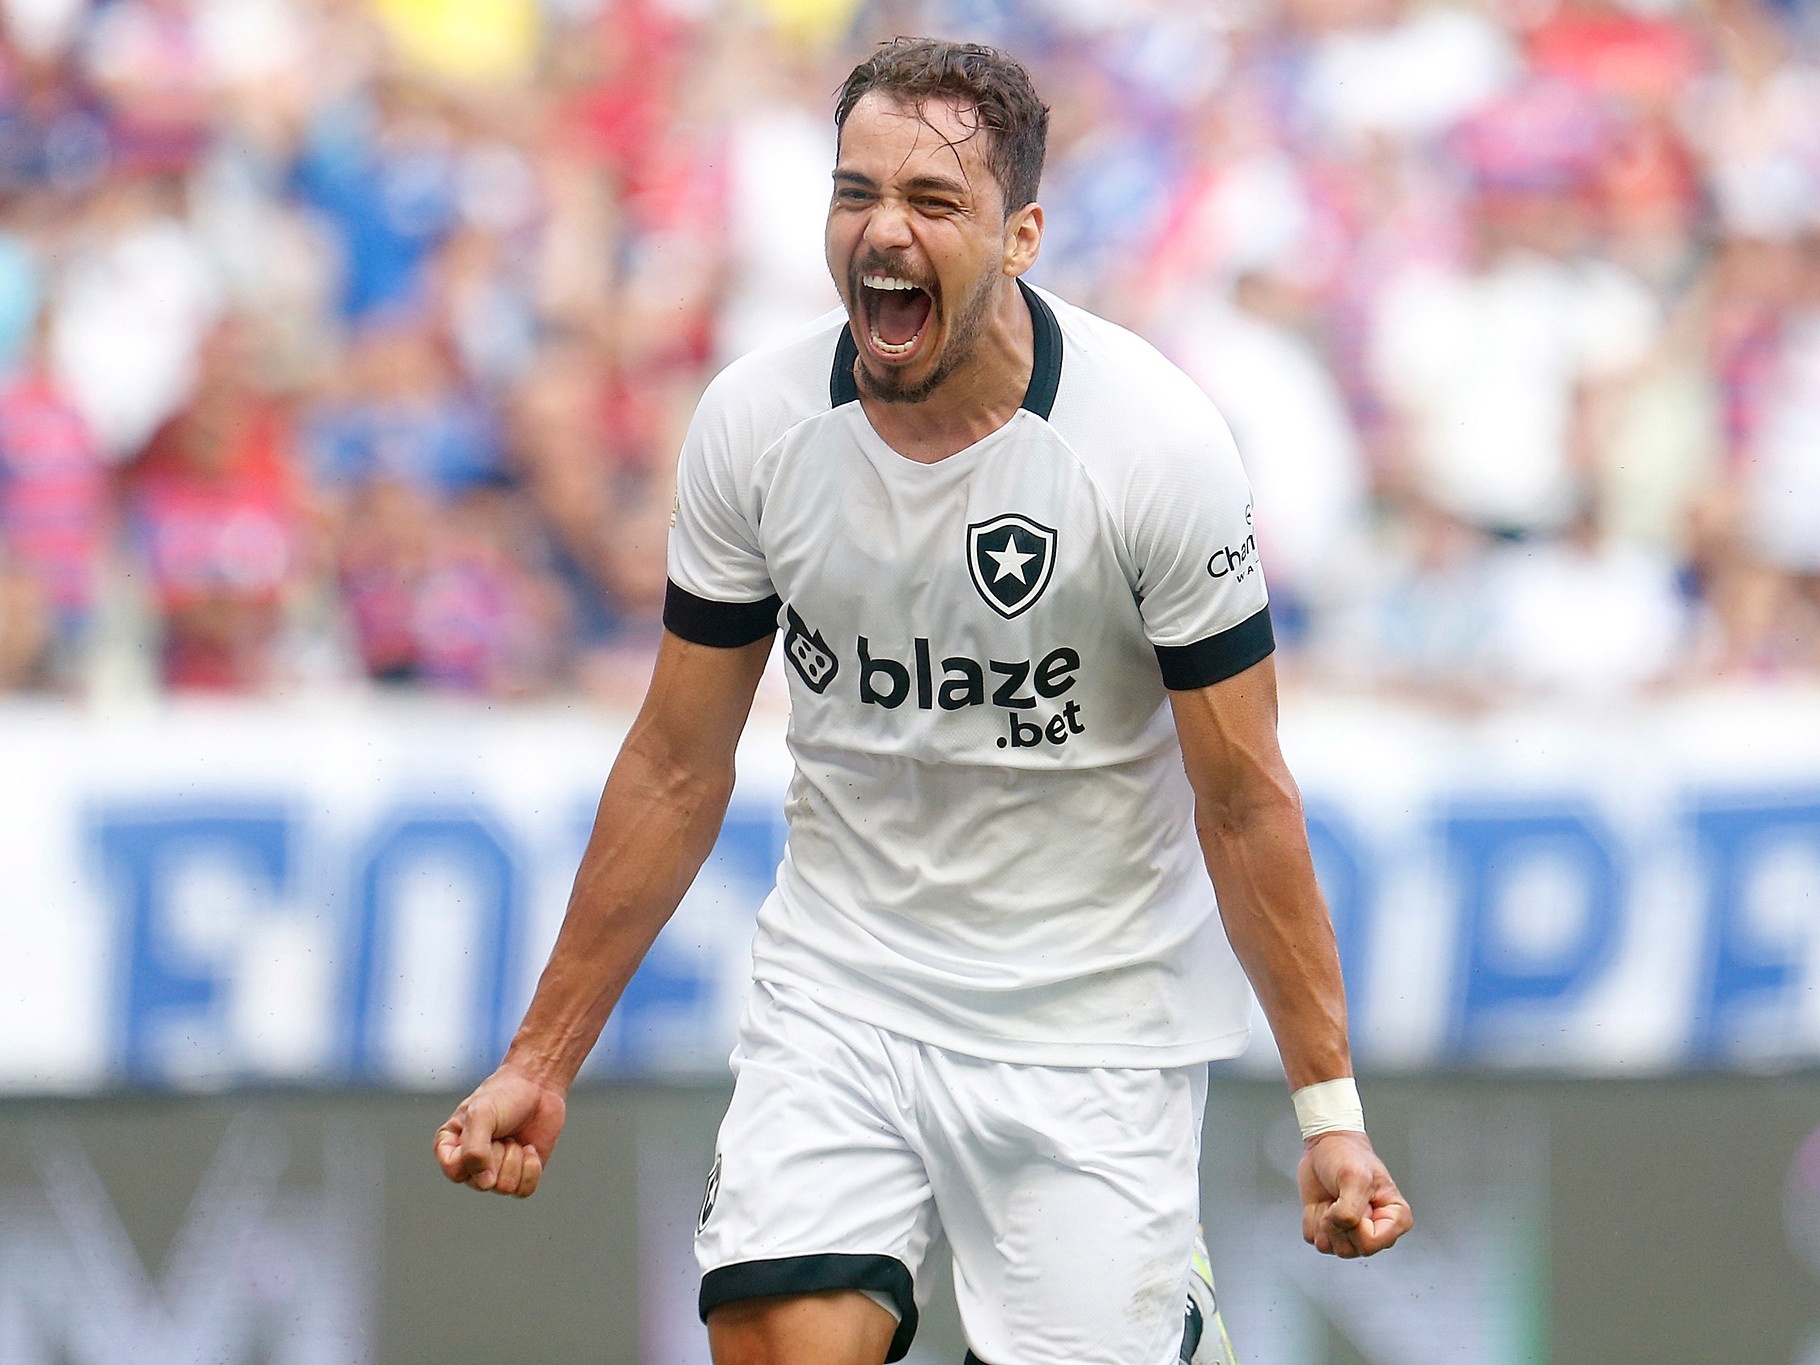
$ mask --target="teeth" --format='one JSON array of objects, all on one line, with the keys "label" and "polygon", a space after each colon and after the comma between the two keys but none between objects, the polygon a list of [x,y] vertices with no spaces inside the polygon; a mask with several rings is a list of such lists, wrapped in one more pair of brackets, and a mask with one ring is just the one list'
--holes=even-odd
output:
[{"label": "teeth", "polygon": [[870,337],[873,344],[881,353],[892,356],[908,354],[916,345],[920,338],[920,332],[905,343],[897,344],[889,343],[882,339],[875,327],[870,332]]},{"label": "teeth", "polygon": [[[875,273],[861,276],[862,286],[873,290],[894,292],[921,291],[921,286],[900,277]],[[921,332],[904,343],[894,344],[885,341],[874,327],[870,331],[871,342],[880,354],[891,357],[908,355],[920,341]]]}]

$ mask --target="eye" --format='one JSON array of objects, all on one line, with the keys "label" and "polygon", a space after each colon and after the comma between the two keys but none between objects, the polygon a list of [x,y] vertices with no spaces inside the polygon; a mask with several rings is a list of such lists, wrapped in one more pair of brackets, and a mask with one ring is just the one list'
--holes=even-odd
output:
[{"label": "eye", "polygon": [[857,187],[849,186],[843,186],[835,190],[834,198],[836,203],[851,205],[861,204],[869,201],[874,197],[871,192]]}]

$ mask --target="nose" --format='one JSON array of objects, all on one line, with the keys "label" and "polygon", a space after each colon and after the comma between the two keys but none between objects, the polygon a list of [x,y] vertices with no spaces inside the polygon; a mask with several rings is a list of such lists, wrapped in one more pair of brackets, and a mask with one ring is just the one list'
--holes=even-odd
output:
[{"label": "nose", "polygon": [[908,248],[914,239],[910,230],[908,206],[900,200],[888,197],[880,200],[873,208],[867,219],[865,237],[867,246],[878,251]]}]

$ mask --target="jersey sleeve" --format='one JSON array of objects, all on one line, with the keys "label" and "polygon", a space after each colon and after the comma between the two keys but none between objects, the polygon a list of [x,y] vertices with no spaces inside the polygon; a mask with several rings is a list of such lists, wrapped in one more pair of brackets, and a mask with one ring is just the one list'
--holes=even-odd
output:
[{"label": "jersey sleeve", "polygon": [[663,617],[665,627],[688,642],[731,649],[756,642],[776,630],[781,603],[771,582],[758,536],[758,494],[754,484],[755,438],[740,430],[716,385],[711,385],[692,421],[679,458],[676,501],[668,547],[668,580]]},{"label": "jersey sleeve", "polygon": [[1274,652],[1274,642],[1252,516],[1251,493],[1231,433],[1209,404],[1206,422],[1194,437],[1164,442],[1134,470],[1126,504],[1126,534],[1135,564],[1139,607],[1167,688],[1186,691],[1214,684],[1250,668]]}]

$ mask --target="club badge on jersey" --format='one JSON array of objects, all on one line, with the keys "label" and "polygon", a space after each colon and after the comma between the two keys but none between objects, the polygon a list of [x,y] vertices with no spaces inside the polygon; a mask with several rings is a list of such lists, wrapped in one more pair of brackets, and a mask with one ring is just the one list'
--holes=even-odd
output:
[{"label": "club badge on jersey", "polygon": [[968,527],[968,563],[975,586],[989,606],[1008,619],[1019,615],[1037,602],[1051,578],[1055,562],[1056,531],[1018,513],[1008,513]]}]

